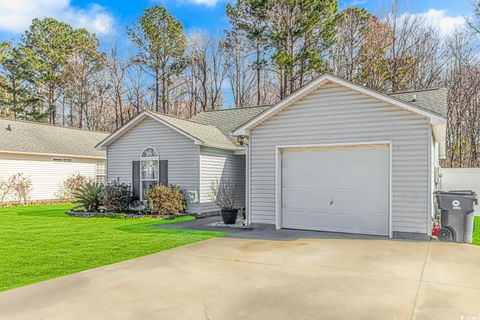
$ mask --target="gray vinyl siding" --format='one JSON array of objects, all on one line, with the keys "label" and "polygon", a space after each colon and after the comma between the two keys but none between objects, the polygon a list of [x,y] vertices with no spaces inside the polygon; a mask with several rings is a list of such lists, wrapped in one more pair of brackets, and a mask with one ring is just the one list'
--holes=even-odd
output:
[{"label": "gray vinyl siding", "polygon": [[[122,182],[132,184],[132,161],[139,160],[141,152],[148,146],[155,147],[158,151],[160,156],[160,160],[168,160],[168,179],[169,183],[177,185],[186,190],[199,191],[199,146],[195,145],[191,139],[183,135],[151,118],[146,118],[107,147],[107,171],[108,181],[119,179]],[[197,204],[188,204],[187,212],[196,213],[198,210]]]},{"label": "gray vinyl siding", "polygon": [[277,145],[299,145],[381,141],[391,141],[392,145],[393,177],[392,182],[392,222],[393,232],[411,232],[428,233],[429,173],[430,168],[429,155],[430,142],[429,135],[430,126],[427,118],[335,84],[329,83],[296,102],[291,106],[257,126],[251,132],[250,146],[251,150],[251,214],[253,223],[275,224],[275,150]]},{"label": "gray vinyl siding", "polygon": [[201,183],[200,196],[200,209],[202,213],[219,211],[219,209],[212,201],[211,184],[217,180],[228,180],[236,182],[239,192],[239,207],[245,207],[245,156],[241,155],[234,155],[233,151],[226,150],[208,147],[200,147],[200,179]]}]

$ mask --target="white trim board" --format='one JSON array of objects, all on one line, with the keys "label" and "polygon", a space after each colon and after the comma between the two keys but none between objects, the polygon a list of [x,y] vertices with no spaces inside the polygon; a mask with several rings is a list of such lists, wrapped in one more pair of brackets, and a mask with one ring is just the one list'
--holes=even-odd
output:
[{"label": "white trim board", "polygon": [[389,139],[385,141],[374,141],[352,142],[333,143],[325,144],[288,145],[276,145],[275,150],[275,222],[276,230],[283,229],[282,218],[282,188],[281,184],[282,178],[282,149],[301,148],[314,148],[331,147],[354,146],[383,145],[388,146],[389,152],[389,211],[388,215],[389,225],[389,238],[393,238],[392,199],[393,194],[392,191],[393,167],[392,166],[393,162],[392,153],[392,143]]},{"label": "white trim board", "polygon": [[259,124],[297,101],[322,85],[328,82],[332,82],[339,85],[343,86],[366,95],[388,103],[395,106],[402,108],[429,118],[432,125],[444,123],[446,122],[445,118],[427,110],[402,101],[395,98],[375,91],[329,74],[323,74],[302,88],[282,100],[278,103],[252,119],[235,130],[233,134],[237,136],[248,135],[250,130]]}]

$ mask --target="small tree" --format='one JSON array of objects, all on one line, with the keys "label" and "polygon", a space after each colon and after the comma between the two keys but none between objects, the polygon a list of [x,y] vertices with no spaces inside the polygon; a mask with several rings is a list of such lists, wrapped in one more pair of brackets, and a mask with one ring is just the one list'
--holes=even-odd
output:
[{"label": "small tree", "polygon": [[3,180],[4,179],[0,179],[0,201],[4,202],[3,201],[7,198],[7,196],[11,195],[11,193],[13,189],[13,184],[14,180],[13,177],[15,176],[12,176],[7,179]]},{"label": "small tree", "polygon": [[223,180],[216,180],[212,182],[211,187],[211,192],[214,203],[222,210],[232,210],[238,208],[239,198],[239,189],[236,183],[229,179],[225,179]]},{"label": "small tree", "polygon": [[19,201],[23,201],[25,204],[29,198],[31,190],[32,190],[32,182],[30,178],[25,176],[21,173],[20,173],[13,175],[11,178],[12,188],[11,190],[15,199]]}]

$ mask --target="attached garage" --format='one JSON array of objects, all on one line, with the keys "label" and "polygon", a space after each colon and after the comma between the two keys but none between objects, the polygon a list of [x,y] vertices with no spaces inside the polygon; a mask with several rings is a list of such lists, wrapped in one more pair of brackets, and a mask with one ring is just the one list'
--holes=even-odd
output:
[{"label": "attached garage", "polygon": [[388,95],[377,92],[329,74],[324,74],[235,130],[234,135],[241,137],[241,141],[247,141],[247,221],[254,224],[274,224],[277,229],[286,228],[377,235],[401,238],[427,239],[431,233],[433,211],[434,168],[445,155],[446,110],[446,91],[442,89],[397,93]]},{"label": "attached garage", "polygon": [[389,185],[390,175],[389,144],[359,144],[301,148],[281,148],[281,204],[282,227],[286,228],[368,234],[389,236],[389,198]]}]

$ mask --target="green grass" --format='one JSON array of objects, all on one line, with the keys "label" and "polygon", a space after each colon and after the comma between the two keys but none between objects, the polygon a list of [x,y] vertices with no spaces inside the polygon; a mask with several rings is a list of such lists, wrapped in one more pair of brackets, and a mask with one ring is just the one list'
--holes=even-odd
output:
[{"label": "green grass", "polygon": [[473,239],[472,240],[473,244],[475,244],[480,245],[480,216],[475,216],[474,225]]},{"label": "green grass", "polygon": [[6,290],[44,280],[149,254],[222,235],[223,233],[155,228],[151,227],[155,225],[190,220],[194,217],[183,217],[172,220],[148,219],[92,218],[79,218],[67,216],[65,212],[73,206],[69,204],[60,205],[44,205],[0,208],[0,291]]}]

